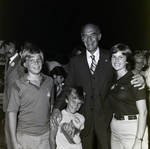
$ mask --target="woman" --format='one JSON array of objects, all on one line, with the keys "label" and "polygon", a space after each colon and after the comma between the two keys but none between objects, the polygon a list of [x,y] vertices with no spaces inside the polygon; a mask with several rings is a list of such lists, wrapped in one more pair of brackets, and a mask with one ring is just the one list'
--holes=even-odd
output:
[{"label": "woman", "polygon": [[148,110],[149,108],[148,115],[148,126],[150,129],[150,53],[148,53],[150,52],[146,53],[147,65],[147,67],[144,73],[144,74],[146,81],[147,94],[148,98],[147,97],[148,101],[147,99]]},{"label": "woman", "polygon": [[128,65],[132,54],[131,51],[128,46],[122,44],[118,44],[114,46],[113,46],[110,51],[110,56],[112,65],[116,72],[116,79],[115,79],[110,91],[110,95],[109,97],[112,109],[114,114],[113,113],[113,118],[111,124],[111,148],[114,149],[148,149],[148,133],[146,125],[147,114],[145,89],[141,89],[140,91],[138,87],[133,87],[130,82],[132,78],[133,74],[130,70],[127,69],[127,63]]},{"label": "woman", "polygon": [[144,75],[143,67],[144,68],[146,64],[146,59],[143,53],[136,53],[133,58],[134,60],[135,66],[134,64],[134,69],[131,71],[135,74],[139,74]]},{"label": "woman", "polygon": [[150,53],[148,53],[146,54],[147,62],[147,67],[145,71],[144,75],[146,79],[146,82],[147,88],[150,92]]}]

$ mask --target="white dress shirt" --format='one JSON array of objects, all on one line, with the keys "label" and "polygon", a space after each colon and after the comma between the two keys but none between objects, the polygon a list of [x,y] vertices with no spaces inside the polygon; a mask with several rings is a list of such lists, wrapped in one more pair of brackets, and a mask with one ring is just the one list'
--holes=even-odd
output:
[{"label": "white dress shirt", "polygon": [[96,64],[97,64],[100,58],[100,52],[98,47],[94,54],[91,54],[87,49],[86,52],[87,61],[90,69],[92,61],[91,56],[94,55],[95,57]]},{"label": "white dress shirt", "polygon": [[18,55],[18,54],[17,52],[14,56],[10,57],[9,65],[10,63],[11,65],[11,63]]}]

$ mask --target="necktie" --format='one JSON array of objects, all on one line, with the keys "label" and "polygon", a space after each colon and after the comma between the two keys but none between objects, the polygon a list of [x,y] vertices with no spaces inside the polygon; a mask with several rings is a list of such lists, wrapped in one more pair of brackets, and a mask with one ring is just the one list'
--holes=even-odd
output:
[{"label": "necktie", "polygon": [[6,71],[8,69],[9,65],[10,59],[7,59],[6,64]]},{"label": "necktie", "polygon": [[96,64],[95,57],[93,54],[91,57],[92,61],[90,69],[91,73],[94,74],[96,68]]}]

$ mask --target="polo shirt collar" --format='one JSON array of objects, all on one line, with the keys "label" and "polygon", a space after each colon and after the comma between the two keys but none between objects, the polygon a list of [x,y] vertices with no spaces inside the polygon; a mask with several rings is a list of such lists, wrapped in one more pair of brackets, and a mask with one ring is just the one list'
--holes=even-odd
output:
[{"label": "polo shirt collar", "polygon": [[[31,82],[27,79],[27,75],[29,74],[26,73],[23,78],[24,78],[24,81],[28,83],[29,83]],[[46,80],[46,76],[41,73],[42,77],[41,84]]]}]

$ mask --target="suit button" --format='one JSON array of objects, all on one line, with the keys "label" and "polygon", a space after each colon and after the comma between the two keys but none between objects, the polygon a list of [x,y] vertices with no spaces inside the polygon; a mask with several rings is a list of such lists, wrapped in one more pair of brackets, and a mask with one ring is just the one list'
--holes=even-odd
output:
[{"label": "suit button", "polygon": [[91,99],[93,99],[93,96],[91,96]]},{"label": "suit button", "polygon": [[93,111],[93,108],[91,108],[91,111]]}]

